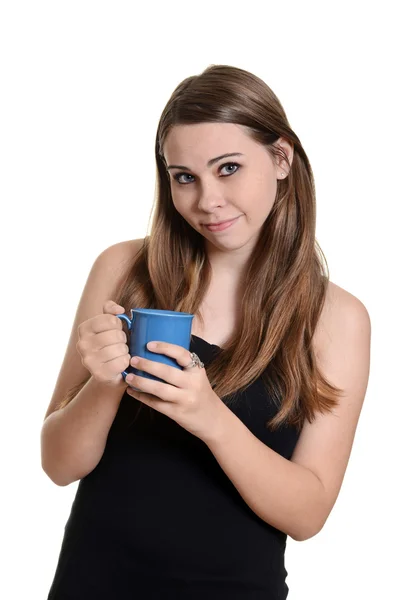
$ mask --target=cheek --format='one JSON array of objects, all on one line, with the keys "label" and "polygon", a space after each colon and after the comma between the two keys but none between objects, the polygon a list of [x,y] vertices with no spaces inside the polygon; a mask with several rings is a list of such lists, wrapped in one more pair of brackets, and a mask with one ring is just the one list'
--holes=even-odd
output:
[{"label": "cheek", "polygon": [[187,189],[182,190],[174,188],[176,189],[171,189],[171,195],[172,201],[177,211],[181,213],[187,213],[191,211],[193,207],[195,200],[195,194],[190,192],[192,191]]},{"label": "cheek", "polygon": [[183,199],[179,194],[175,195],[172,195],[172,201],[176,211],[180,214],[182,218],[188,221],[190,220],[191,210],[191,204],[189,203],[187,198]]},{"label": "cheek", "polygon": [[260,219],[265,220],[271,211],[275,201],[277,186],[272,182],[259,178],[258,181],[253,181],[251,186],[247,186],[246,191],[243,192],[242,197],[244,199],[240,206],[244,213],[247,213],[248,219],[252,222],[259,222]]},{"label": "cheek", "polygon": [[272,207],[276,196],[277,188],[277,182],[275,178],[270,176],[265,175],[261,175],[257,178],[255,178],[253,189],[255,194],[259,199],[258,203],[266,207]]},{"label": "cheek", "polygon": [[[172,201],[175,208],[180,214],[185,213],[185,204],[179,196],[180,195],[173,194],[172,197]],[[187,205],[186,208],[187,210]]]}]

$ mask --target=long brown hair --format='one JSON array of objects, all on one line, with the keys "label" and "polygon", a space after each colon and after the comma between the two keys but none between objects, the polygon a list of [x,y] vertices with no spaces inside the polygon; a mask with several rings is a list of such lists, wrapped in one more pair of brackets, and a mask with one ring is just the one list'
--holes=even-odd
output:
[{"label": "long brown hair", "polygon": [[[238,328],[207,368],[207,375],[214,391],[227,404],[234,403],[239,394],[259,377],[278,411],[265,425],[271,430],[291,424],[300,430],[306,418],[311,423],[317,412],[331,411],[343,391],[327,381],[317,367],[312,340],[325,300],[329,278],[327,262],[315,237],[316,219],[315,185],[311,166],[299,139],[291,128],[281,103],[264,81],[247,71],[227,65],[211,65],[200,74],[186,78],[174,90],[161,115],[156,135],[155,152],[157,170],[156,191],[148,232],[142,247],[119,282],[115,301],[123,307],[154,308],[192,313],[204,324],[200,308],[211,279],[211,266],[205,250],[204,238],[187,223],[174,207],[163,151],[166,136],[173,125],[194,124],[208,122],[240,124],[251,138],[265,147],[274,161],[279,155],[287,164],[289,172],[286,178],[278,181],[275,202],[261,230],[241,282],[242,295]],[[293,157],[291,166],[283,150],[273,143],[282,137],[293,146]]]},{"label": "long brown hair", "polygon": [[[253,140],[264,145],[273,159],[280,154],[290,169],[286,179],[279,180],[275,202],[261,230],[242,280],[241,318],[237,329],[207,369],[207,375],[215,393],[229,405],[259,376],[279,411],[266,425],[272,430],[284,425],[293,425],[300,429],[306,417],[311,423],[317,412],[330,411],[336,404],[342,390],[330,384],[318,370],[311,341],[325,300],[329,278],[329,272],[325,257],[315,237],[316,209],[314,178],[308,158],[296,134],[292,131],[281,103],[264,81],[247,71],[227,65],[211,65],[200,74],[184,79],[173,92],[161,115],[156,135],[155,154],[157,169],[156,191],[149,230],[142,247],[120,283],[115,301],[125,307],[157,308],[192,313],[204,324],[200,308],[211,279],[211,266],[204,248],[204,238],[187,223],[174,207],[163,151],[165,137],[174,125],[193,124],[207,122],[240,124]],[[292,144],[294,151],[291,166],[283,150],[274,144],[281,136]]]}]

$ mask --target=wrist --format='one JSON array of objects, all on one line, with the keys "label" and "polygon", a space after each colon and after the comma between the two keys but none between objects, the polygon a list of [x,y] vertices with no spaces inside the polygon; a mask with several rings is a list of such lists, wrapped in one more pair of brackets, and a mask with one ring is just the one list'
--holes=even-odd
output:
[{"label": "wrist", "polygon": [[224,443],[232,430],[235,418],[237,420],[236,416],[220,399],[220,405],[213,420],[213,426],[202,439],[207,446],[211,449]]},{"label": "wrist", "polygon": [[104,397],[108,399],[113,398],[120,399],[125,391],[128,385],[123,378],[119,381],[115,381],[103,382],[97,380],[92,376],[90,381],[90,385],[92,389],[98,397]]}]

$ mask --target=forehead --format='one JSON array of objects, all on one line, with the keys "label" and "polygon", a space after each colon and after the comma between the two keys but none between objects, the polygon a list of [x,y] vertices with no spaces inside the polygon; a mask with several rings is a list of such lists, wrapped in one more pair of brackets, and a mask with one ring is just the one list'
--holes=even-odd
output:
[{"label": "forehead", "polygon": [[167,135],[164,145],[163,152],[167,162],[176,162],[185,157],[206,161],[211,157],[230,152],[241,152],[246,153],[257,145],[245,132],[244,128],[238,125],[229,123],[199,123],[201,124],[181,125],[173,126]]}]

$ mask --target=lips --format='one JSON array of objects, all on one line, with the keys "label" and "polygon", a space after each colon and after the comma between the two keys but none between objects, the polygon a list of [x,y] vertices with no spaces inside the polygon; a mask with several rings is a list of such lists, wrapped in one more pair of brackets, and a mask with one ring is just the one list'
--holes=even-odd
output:
[{"label": "lips", "polygon": [[221,232],[226,230],[234,225],[240,217],[241,215],[238,216],[238,217],[228,220],[221,222],[218,224],[205,224],[205,226],[209,232]]},{"label": "lips", "polygon": [[209,226],[215,226],[220,225],[227,222],[235,220],[235,219],[239,217],[234,217],[236,218],[227,219],[223,221],[219,222],[215,222],[203,223],[204,225]]}]

